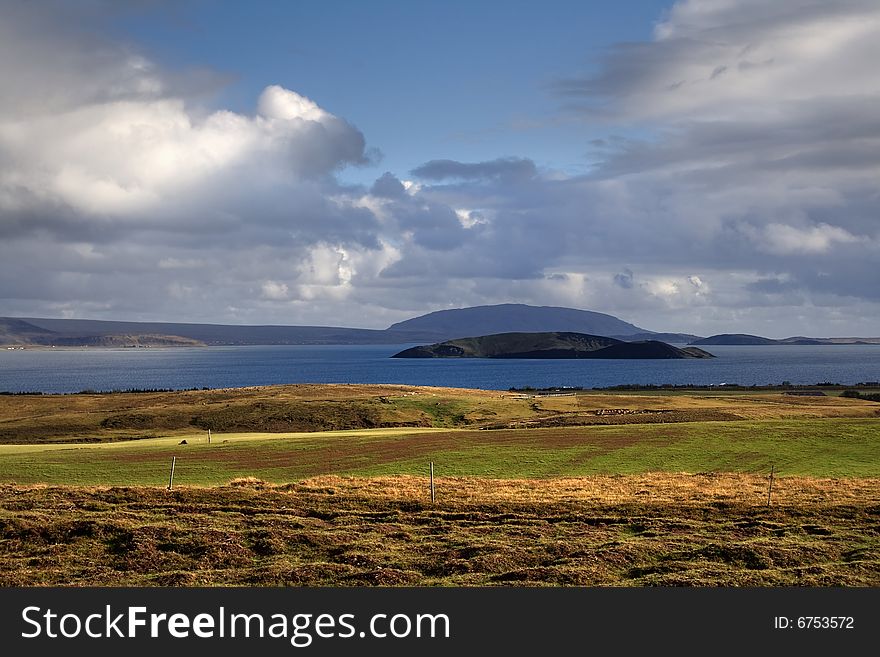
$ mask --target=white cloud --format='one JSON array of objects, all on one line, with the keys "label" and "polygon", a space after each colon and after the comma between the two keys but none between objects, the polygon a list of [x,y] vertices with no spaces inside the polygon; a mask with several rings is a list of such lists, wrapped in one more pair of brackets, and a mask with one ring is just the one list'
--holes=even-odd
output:
[{"label": "white cloud", "polygon": [[31,120],[26,117],[0,123],[0,152],[16,166],[0,178],[0,197],[7,205],[24,196],[68,207],[79,213],[110,216],[117,220],[150,212],[171,213],[180,199],[202,194],[205,188],[230,178],[243,187],[252,183],[257,176],[266,176],[269,181],[323,175],[345,163],[358,161],[363,155],[363,137],[354,129],[307,100],[279,87],[269,87],[260,99],[261,111],[268,93],[273,118],[252,117],[221,110],[200,118],[189,112],[181,99],[161,99],[111,102]]},{"label": "white cloud", "polygon": [[354,272],[346,250],[338,246],[320,245],[311,250],[308,260],[301,265],[299,269],[301,273],[300,279],[307,283],[316,285],[335,286],[346,285],[350,283]]},{"label": "white cloud", "polygon": [[313,101],[292,91],[277,85],[271,85],[264,90],[259,98],[258,107],[259,114],[265,118],[288,121],[299,120],[318,122],[323,122],[333,117],[323,110]]},{"label": "white cloud", "polygon": [[487,224],[488,220],[482,211],[474,210],[469,210],[460,208],[456,208],[454,211],[462,227],[467,228],[473,228],[474,226]]},{"label": "white cloud", "polygon": [[263,282],[261,288],[261,298],[274,301],[285,300],[289,298],[289,289],[286,283],[269,280]]},{"label": "white cloud", "polygon": [[704,293],[708,292],[708,286],[702,279],[702,278],[696,275],[691,275],[686,278],[688,282],[697,292],[697,294]]},{"label": "white cloud", "polygon": [[611,312],[650,329],[784,333],[784,321],[797,332],[828,333],[846,316],[870,333],[880,314],[880,291],[867,273],[880,269],[877,182],[880,168],[880,81],[874,69],[880,55],[880,6],[866,1],[765,3],[757,0],[694,0],[676,4],[658,26],[653,41],[615,46],[593,78],[568,81],[561,89],[609,133],[589,175],[567,176],[514,153],[467,163],[422,153],[425,164],[411,172],[386,172],[371,186],[343,186],[334,177],[341,168],[366,162],[364,136],[349,123],[292,89],[268,85],[246,112],[212,107],[203,81],[157,67],[147,55],[102,36],[99,20],[74,4],[16,3],[0,25],[0,207],[0,314],[51,315],[66,313],[111,318],[381,326],[433,308],[515,301],[573,306]]},{"label": "white cloud", "polygon": [[846,0],[824,3],[801,0],[777,3],[760,0],[687,0],[676,3],[655,29],[655,40],[651,45],[633,44],[621,48],[620,56],[606,72],[609,76],[629,72],[628,77],[604,78],[601,87],[610,91],[628,112],[643,117],[737,119],[770,118],[779,111],[776,103],[797,102],[823,96],[855,93],[870,94],[880,91],[880,82],[871,63],[880,59],[880,8],[875,1]]},{"label": "white cloud", "polygon": [[748,231],[750,238],[757,243],[758,248],[773,254],[783,255],[798,254],[818,254],[827,252],[835,243],[844,244],[858,242],[859,238],[839,227],[821,224],[807,228],[800,228],[784,224],[772,223],[767,225],[760,231]]},{"label": "white cloud", "polygon": [[661,278],[645,282],[643,285],[651,294],[661,297],[672,297],[679,294],[680,290],[678,282],[673,280]]}]

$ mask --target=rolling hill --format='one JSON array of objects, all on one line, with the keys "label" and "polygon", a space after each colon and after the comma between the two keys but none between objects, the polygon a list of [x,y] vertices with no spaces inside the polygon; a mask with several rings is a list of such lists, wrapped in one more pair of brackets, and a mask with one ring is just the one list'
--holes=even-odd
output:
[{"label": "rolling hill", "polygon": [[57,332],[17,318],[0,318],[0,344],[22,346],[99,347],[113,347],[202,346],[202,341],[170,334],[142,333],[133,333],[91,334],[81,335]]},{"label": "rolling hill", "polygon": [[545,306],[532,306],[520,304],[502,304],[439,311],[394,324],[388,328],[395,331],[415,331],[435,333],[449,339],[478,335],[486,335],[510,332],[574,332],[600,336],[625,336],[650,332],[610,315],[591,311]]},{"label": "rolling hill", "polygon": [[0,344],[9,345],[14,345],[39,344],[41,340],[50,340],[55,335],[52,331],[42,328],[23,320],[16,318],[0,318]]}]

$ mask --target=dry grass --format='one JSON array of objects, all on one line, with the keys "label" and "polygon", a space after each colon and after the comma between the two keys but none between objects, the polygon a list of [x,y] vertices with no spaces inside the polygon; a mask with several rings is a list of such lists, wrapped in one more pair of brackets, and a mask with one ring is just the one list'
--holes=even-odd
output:
[{"label": "dry grass", "polygon": [[324,477],[278,487],[250,478],[217,488],[98,488],[0,486],[0,585],[12,585],[336,585],[524,585],[879,586],[880,578],[880,480],[782,478],[778,481],[773,506],[766,507],[766,478],[743,475],[659,474],[532,481],[440,478],[436,505],[429,502],[426,479],[411,477],[368,479]]},{"label": "dry grass", "polygon": [[[228,432],[276,432],[319,431],[384,427],[504,427],[742,420],[879,417],[880,405],[863,400],[834,397],[797,397],[780,394],[632,394],[586,393],[565,397],[532,398],[495,391],[387,385],[316,385],[306,384],[162,393],[129,393],[23,396],[0,396],[0,443],[102,441],[181,435],[204,429]],[[599,413],[610,409],[626,412],[612,415]]]},{"label": "dry grass", "polygon": [[[699,504],[719,502],[756,505],[766,505],[769,481],[767,476],[730,473],[647,473],[638,475],[619,475],[557,478],[545,480],[531,479],[487,479],[472,477],[435,478],[435,487],[441,500],[473,504],[522,502],[535,503],[586,502],[600,504],[624,504],[638,501],[656,504]],[[772,504],[778,506],[815,504],[880,504],[880,478],[839,478],[775,477],[771,497]],[[363,478],[328,476],[309,479],[301,485],[378,498],[405,500],[425,500],[430,480],[424,477],[404,476]]]}]

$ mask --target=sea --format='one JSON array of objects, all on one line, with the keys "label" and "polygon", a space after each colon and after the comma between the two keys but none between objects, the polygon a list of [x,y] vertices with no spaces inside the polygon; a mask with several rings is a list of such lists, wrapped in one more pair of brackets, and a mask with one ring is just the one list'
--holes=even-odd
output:
[{"label": "sea", "polygon": [[143,389],[221,388],[300,383],[382,383],[458,387],[497,390],[515,388],[580,387],[585,389],[621,385],[752,385],[838,383],[847,385],[880,381],[880,345],[855,345],[718,346],[706,347],[717,359],[645,360],[394,359],[390,356],[412,345],[335,345],[233,346],[186,348],[66,349],[0,349],[0,392],[18,393],[23,392],[62,393]]}]

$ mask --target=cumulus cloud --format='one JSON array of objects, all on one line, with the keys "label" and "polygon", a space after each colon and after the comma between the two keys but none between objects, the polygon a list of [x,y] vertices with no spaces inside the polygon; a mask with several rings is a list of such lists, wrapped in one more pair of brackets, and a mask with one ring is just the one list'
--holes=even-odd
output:
[{"label": "cumulus cloud", "polygon": [[[107,217],[111,223],[128,222],[135,225],[175,216],[175,208],[196,198],[203,205],[219,182],[229,182],[247,194],[245,187],[262,178],[262,185],[290,185],[293,180],[318,178],[345,164],[362,160],[365,140],[353,127],[320,109],[305,97],[279,87],[270,87],[263,91],[255,117],[220,110],[201,118],[192,115],[181,98],[128,99],[88,105],[42,117],[5,121],[0,128],[0,151],[6,161],[16,163],[0,174],[0,207],[13,215],[18,208],[34,209],[35,202],[46,205],[46,223],[58,218],[58,207],[70,222],[80,217]],[[231,187],[224,187],[222,197],[228,206]],[[19,228],[23,230],[34,226],[22,220]],[[222,214],[221,206],[210,210]]]},{"label": "cumulus cloud", "polygon": [[880,6],[867,1],[765,3],[757,0],[686,0],[671,7],[649,41],[614,46],[593,75],[561,81],[555,89],[563,104],[608,132],[592,142],[594,170],[576,177],[538,165],[525,155],[471,162],[425,156],[408,180],[391,170],[366,187],[339,183],[339,170],[368,162],[366,139],[350,122],[295,90],[269,84],[245,113],[213,107],[208,93],[222,75],[162,70],[145,54],[108,36],[95,5],[16,3],[0,22],[0,70],[7,87],[0,101],[0,314],[210,321],[328,324],[379,327],[420,312],[448,307],[513,301],[589,308],[613,313],[647,328],[705,333],[736,330],[769,334],[876,333],[880,290],[870,274],[880,268],[876,182],[880,167],[880,85],[872,64],[880,58]]},{"label": "cumulus cloud", "polygon": [[[7,313],[109,315],[174,319],[184,312],[233,320],[262,311],[260,304],[292,300],[305,288],[311,298],[320,292],[297,285],[300,277],[313,286],[312,271],[302,266],[327,247],[383,256],[375,214],[350,202],[334,177],[339,168],[365,163],[365,138],[356,128],[295,91],[271,84],[256,100],[252,114],[209,108],[203,102],[203,87],[182,85],[186,77],[161,70],[142,54],[106,36],[103,16],[114,9],[100,4],[12,3],[0,26],[0,64],[7,90],[0,101],[0,295]],[[333,283],[319,282],[330,294]]]},{"label": "cumulus cloud", "polygon": [[749,230],[750,236],[757,244],[758,248],[777,255],[806,254],[819,254],[827,252],[837,243],[845,244],[861,241],[857,237],[842,228],[822,223],[818,225],[803,229],[788,225],[776,223],[769,223],[760,231]]}]

